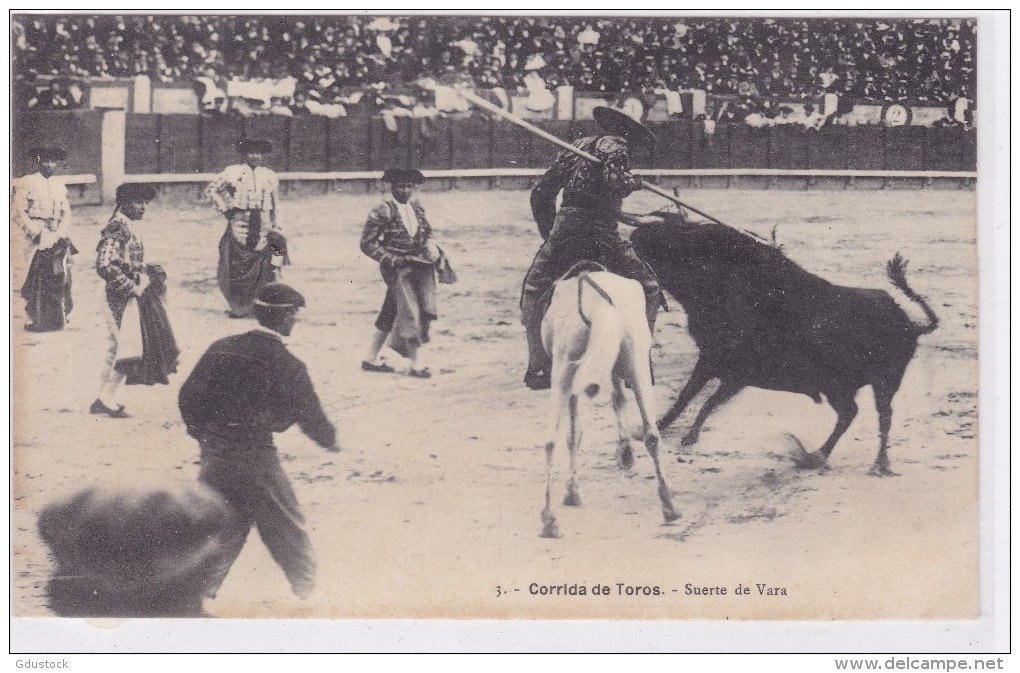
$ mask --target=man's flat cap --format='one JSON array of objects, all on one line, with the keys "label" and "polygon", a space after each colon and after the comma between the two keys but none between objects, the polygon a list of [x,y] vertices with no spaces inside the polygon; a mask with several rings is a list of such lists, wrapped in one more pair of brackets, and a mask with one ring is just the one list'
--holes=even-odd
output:
[{"label": "man's flat cap", "polygon": [[254,302],[255,305],[267,308],[300,308],[305,306],[305,299],[300,293],[284,283],[271,283],[262,287],[257,293]]},{"label": "man's flat cap", "polygon": [[132,183],[126,183],[119,186],[116,190],[116,202],[132,201],[141,202],[149,202],[156,198],[156,190],[152,185]]}]

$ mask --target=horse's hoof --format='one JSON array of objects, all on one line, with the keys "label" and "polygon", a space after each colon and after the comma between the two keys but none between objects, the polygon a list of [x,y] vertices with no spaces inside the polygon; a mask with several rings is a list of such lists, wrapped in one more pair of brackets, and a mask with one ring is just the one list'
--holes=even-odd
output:
[{"label": "horse's hoof", "polygon": [[634,464],[634,456],[632,448],[628,445],[622,448],[619,454],[618,465],[620,469],[627,470],[631,469]]},{"label": "horse's hoof", "polygon": [[582,502],[580,496],[576,493],[567,493],[565,497],[563,502],[564,506],[573,507],[582,507]]},{"label": "horse's hoof", "polygon": [[698,434],[686,434],[681,440],[681,445],[686,447],[694,445],[698,440]]},{"label": "horse's hoof", "polygon": [[899,474],[893,471],[886,466],[875,465],[868,472],[868,476],[883,477],[900,476]]},{"label": "horse's hoof", "polygon": [[673,511],[669,512],[664,512],[664,524],[670,524],[675,521],[681,518],[680,514]]}]

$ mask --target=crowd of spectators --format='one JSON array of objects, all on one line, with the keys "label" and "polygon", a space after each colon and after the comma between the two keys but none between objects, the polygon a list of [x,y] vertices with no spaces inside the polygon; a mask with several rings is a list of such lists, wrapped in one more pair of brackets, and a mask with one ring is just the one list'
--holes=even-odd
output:
[{"label": "crowd of spectators", "polygon": [[941,107],[958,98],[973,99],[975,90],[975,21],[962,19],[882,19],[836,18],[802,19],[635,17],[428,16],[392,17],[346,16],[193,16],[161,15],[19,15],[12,20],[13,74],[36,107],[75,107],[72,84],[92,78],[145,76],[162,81],[209,82],[212,89],[225,88],[228,80],[294,80],[294,97],[276,103],[278,109],[303,110],[318,105],[343,107],[345,90],[353,86],[397,90],[423,78],[449,84],[470,82],[479,87],[512,91],[568,85],[578,91],[646,95],[657,90],[689,89],[750,99],[810,100],[831,92],[857,101],[907,101]]}]

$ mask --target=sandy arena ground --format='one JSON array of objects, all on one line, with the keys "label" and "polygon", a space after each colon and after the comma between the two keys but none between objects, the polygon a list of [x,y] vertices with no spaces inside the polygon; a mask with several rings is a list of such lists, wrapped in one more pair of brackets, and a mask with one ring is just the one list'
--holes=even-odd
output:
[{"label": "sandy arena ground", "polygon": [[[424,192],[419,194],[461,281],[439,289],[440,314],[425,356],[435,375],[430,381],[408,378],[395,353],[398,375],[367,374],[359,369],[384,290],[375,264],[357,250],[361,224],[380,194],[330,194],[287,199],[282,206],[294,259],[284,278],[309,298],[291,347],[308,365],[324,405],[339,427],[343,453],[325,454],[295,429],[276,438],[280,454],[304,509],[319,565],[319,588],[306,603],[290,595],[284,576],[254,533],[209,611],[216,617],[795,619],[973,619],[978,611],[977,272],[973,191],[814,192],[705,190],[685,193],[689,201],[725,221],[768,236],[774,226],[787,254],[809,270],[839,284],[886,287],[885,262],[899,250],[909,261],[908,280],[942,318],[938,331],[923,337],[895,402],[890,455],[897,478],[868,477],[879,444],[870,388],[857,394],[861,411],[823,473],[795,469],[785,433],[794,433],[812,450],[830,433],[836,414],[806,397],[748,389],[710,417],[698,444],[682,451],[679,440],[707,392],[664,434],[663,467],[682,519],[663,527],[650,459],[640,450],[633,470],[622,474],[614,464],[615,426],[608,403],[596,407],[582,453],[582,509],[560,507],[567,474],[565,451],[558,454],[555,498],[563,539],[540,539],[549,394],[529,391],[521,383],[525,352],[517,305],[520,283],[540,240],[528,212],[527,192]],[[36,532],[35,514],[56,495],[96,482],[195,479],[198,453],[177,413],[176,391],[210,341],[251,327],[249,322],[229,320],[215,280],[216,250],[223,223],[208,205],[167,199],[153,203],[142,227],[147,261],[163,264],[169,274],[171,319],[183,354],[171,386],[129,388],[127,421],[90,416],[106,339],[93,251],[111,207],[76,208],[75,306],[69,330],[41,335],[23,331],[22,302],[14,302],[15,430],[13,488],[13,614],[17,617],[49,617],[44,587],[52,563]],[[653,354],[659,413],[671,403],[697,358],[682,309],[672,300],[672,312],[660,315]],[[585,596],[533,596],[531,586],[584,585]],[[688,595],[688,586],[727,588],[727,595]],[[632,210],[652,210],[661,200],[634,196]],[[626,595],[627,587],[656,586],[661,596]],[[760,595],[758,584],[785,590],[785,595]],[[591,595],[594,584],[608,586],[610,596]]]}]

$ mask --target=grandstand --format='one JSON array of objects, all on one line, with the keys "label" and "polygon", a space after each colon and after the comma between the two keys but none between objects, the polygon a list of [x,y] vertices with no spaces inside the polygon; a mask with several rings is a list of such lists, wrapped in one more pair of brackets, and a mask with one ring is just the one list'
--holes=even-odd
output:
[{"label": "grandstand", "polygon": [[[389,163],[415,163],[442,175],[529,176],[548,162],[551,152],[508,126],[477,115],[449,87],[467,84],[511,111],[569,139],[591,129],[590,110],[601,103],[620,107],[652,126],[665,142],[641,164],[654,177],[724,178],[727,186],[739,178],[821,177],[876,178],[884,185],[889,172],[917,177],[971,177],[976,165],[974,120],[976,21],[966,19],[762,18],[453,16],[291,16],[16,14],[12,20],[12,66],[15,125],[30,132],[14,136],[16,172],[35,136],[73,140],[68,172],[81,175],[83,196],[124,175],[145,181],[173,183],[217,170],[230,159],[230,143],[252,132],[276,138],[275,168],[304,180],[310,172],[330,178],[371,175]],[[100,158],[104,125],[116,134],[117,157]],[[113,110],[127,118],[103,120]]]},{"label": "grandstand", "polygon": [[[510,17],[222,16],[24,15],[13,20],[15,77],[30,84],[40,77],[95,78],[147,76],[158,81],[189,81],[199,77],[252,79],[294,77],[300,93],[315,91],[327,98],[349,86],[386,85],[398,87],[420,78],[467,74],[479,87],[513,89],[525,87],[528,74],[535,71],[548,87],[568,85],[578,90],[615,94],[637,94],[662,89],[696,89],[723,96],[756,92],[762,97],[808,99],[830,92],[855,99],[888,102],[914,101],[942,107],[957,98],[973,99],[975,84],[975,25],[973,20],[917,19],[837,19]],[[59,96],[46,99],[47,104],[64,105]]]}]

